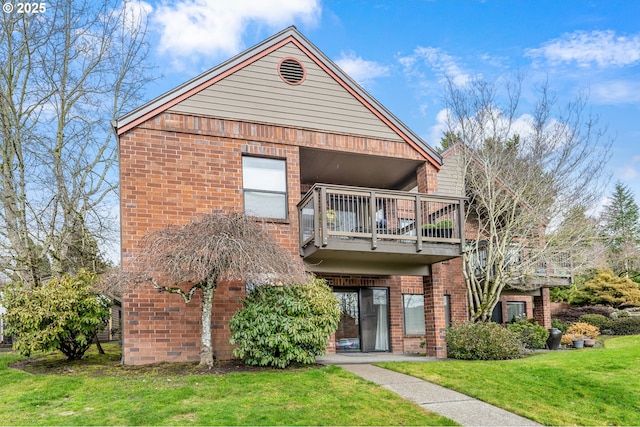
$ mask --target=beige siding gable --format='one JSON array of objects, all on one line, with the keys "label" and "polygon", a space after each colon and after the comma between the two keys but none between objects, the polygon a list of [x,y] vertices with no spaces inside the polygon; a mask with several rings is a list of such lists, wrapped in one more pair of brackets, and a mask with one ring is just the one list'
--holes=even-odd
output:
[{"label": "beige siding gable", "polygon": [[438,194],[454,196],[465,196],[463,175],[464,165],[464,159],[462,150],[453,150],[449,155],[443,158],[443,164],[437,176],[438,182]]},{"label": "beige siding gable", "polygon": [[[403,140],[400,136],[293,43],[287,44],[173,106],[168,111],[190,114],[210,116],[236,120],[274,124],[334,133],[359,135],[388,140]],[[290,57],[299,60],[306,69],[306,79],[302,84],[292,85],[285,82],[280,78],[277,68],[281,60]]]}]

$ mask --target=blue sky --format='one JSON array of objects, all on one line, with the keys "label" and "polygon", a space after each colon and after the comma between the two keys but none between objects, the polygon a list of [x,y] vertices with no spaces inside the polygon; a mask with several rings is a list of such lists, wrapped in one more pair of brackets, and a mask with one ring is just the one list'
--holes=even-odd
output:
[{"label": "blue sky", "polygon": [[560,106],[584,92],[589,93],[588,110],[600,117],[599,125],[607,130],[607,136],[614,139],[611,158],[605,166],[612,176],[611,188],[618,179],[633,191],[636,202],[640,204],[640,1],[510,1],[504,0],[434,1],[228,0],[189,0],[140,3],[150,15],[151,60],[163,77],[147,87],[147,98],[151,99],[261,41],[290,25],[295,25],[313,43],[340,66],[394,114],[430,144],[435,145],[444,130],[442,98],[444,91],[443,79],[448,76],[461,84],[479,75],[493,81],[524,72],[522,113],[526,113],[533,90],[547,78]]}]

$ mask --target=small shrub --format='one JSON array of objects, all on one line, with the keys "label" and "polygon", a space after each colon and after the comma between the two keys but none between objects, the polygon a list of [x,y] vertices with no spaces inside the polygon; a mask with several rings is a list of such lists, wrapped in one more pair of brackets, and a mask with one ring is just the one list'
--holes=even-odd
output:
[{"label": "small shrub", "polygon": [[507,329],[513,332],[519,336],[520,340],[525,347],[529,349],[538,349],[545,348],[546,342],[549,336],[549,331],[534,321],[532,321],[525,319],[521,319],[507,324]]},{"label": "small shrub", "polygon": [[293,363],[311,364],[315,362],[315,356],[324,354],[330,336],[337,328],[341,312],[338,301],[324,281],[319,279],[313,279],[312,283],[290,286],[263,286],[255,288],[243,301],[243,308],[235,313],[230,322],[230,328],[232,335],[230,342],[239,346],[234,350],[234,355],[242,359],[247,365],[270,366],[284,368]]},{"label": "small shrub", "polygon": [[599,314],[586,314],[579,317],[579,322],[586,323],[598,327],[600,331],[610,328],[611,320],[607,317],[603,315]]},{"label": "small shrub", "polygon": [[438,221],[435,226],[439,229],[452,228],[453,228],[453,221],[449,219],[445,219]]},{"label": "small shrub", "polygon": [[563,332],[563,334],[566,333],[567,329],[572,324],[568,322],[564,322],[556,318],[552,318],[552,328],[556,328]]},{"label": "small shrub", "polygon": [[640,317],[620,317],[611,321],[610,328],[615,335],[631,335],[640,334]]},{"label": "small shrub", "polygon": [[561,338],[561,344],[564,345],[572,345],[573,340],[575,339],[575,335],[571,334],[563,334]]},{"label": "small shrub", "polygon": [[598,327],[582,322],[578,322],[571,325],[567,330],[567,334],[570,334],[580,336],[585,336],[591,338],[595,338],[600,335],[600,331]]},{"label": "small shrub", "polygon": [[480,323],[466,322],[448,329],[446,338],[447,346],[447,353],[450,358],[469,360],[498,360],[513,359],[522,357],[523,353],[523,347],[517,334],[512,332],[498,324],[493,322]]}]

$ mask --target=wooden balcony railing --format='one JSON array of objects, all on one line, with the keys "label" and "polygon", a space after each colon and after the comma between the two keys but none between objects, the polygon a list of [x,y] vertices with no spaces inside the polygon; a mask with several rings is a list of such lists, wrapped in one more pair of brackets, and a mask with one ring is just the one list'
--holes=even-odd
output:
[{"label": "wooden balcony railing", "polygon": [[464,240],[464,198],[388,190],[320,184],[315,184],[298,204],[301,255],[304,255],[304,248],[313,245],[318,248],[340,245],[341,248],[348,248],[348,241],[356,241],[360,243],[364,240],[370,242],[370,249],[375,250],[388,243],[396,247],[404,246],[417,253],[421,252],[426,244],[439,244],[460,245],[460,253]]},{"label": "wooden balcony railing", "polygon": [[[573,274],[572,264],[570,255],[566,253],[541,252],[539,248],[529,247],[523,247],[516,251],[515,250],[508,254],[504,267],[505,271],[513,272],[515,276],[527,277],[531,280],[536,277],[540,280],[562,279],[566,279],[567,283],[571,282]],[[487,249],[481,247],[476,252],[473,259],[476,266],[475,271],[475,275],[484,275],[487,268]],[[489,272],[489,279],[495,274],[495,264]]]}]

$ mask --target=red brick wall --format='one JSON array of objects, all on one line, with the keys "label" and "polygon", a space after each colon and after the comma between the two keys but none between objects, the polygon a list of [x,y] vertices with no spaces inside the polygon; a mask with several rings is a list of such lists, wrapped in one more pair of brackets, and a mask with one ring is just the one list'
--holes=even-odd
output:
[{"label": "red brick wall", "polygon": [[[421,156],[404,141],[386,141],[350,135],[330,134],[283,127],[169,113],[162,113],[120,136],[119,142],[120,154],[122,265],[124,270],[130,268],[141,238],[149,232],[171,224],[185,224],[198,215],[216,210],[237,211],[242,209],[242,153],[286,159],[288,195],[288,219],[268,225],[277,243],[298,254],[297,202],[301,193],[299,147],[310,147],[421,160]],[[197,360],[200,346],[200,327],[201,295],[198,291],[191,302],[186,305],[179,295],[159,293],[149,287],[131,289],[123,298],[123,361],[127,364]],[[212,325],[214,354],[221,359],[230,358],[232,349],[229,343],[228,319],[239,306],[239,299],[244,293],[244,286],[235,284],[219,285],[214,300]],[[391,321],[391,345],[394,351],[402,351],[402,304],[399,278],[383,279],[390,289]],[[419,180],[426,189],[435,184],[435,167],[425,163],[420,172]]]},{"label": "red brick wall", "polygon": [[439,357],[446,357],[446,329],[444,307],[444,295],[450,295],[450,317],[452,326],[468,320],[468,308],[465,283],[462,268],[462,260],[459,258],[432,265],[432,275],[424,278],[423,290],[425,297],[426,352],[428,356]]},{"label": "red brick wall", "polygon": [[424,291],[425,317],[425,325],[426,333],[425,337],[426,347],[426,352],[428,356],[444,358],[446,355],[446,344],[445,339],[446,329],[444,311],[444,298],[443,277],[441,271],[441,266],[435,263],[432,267],[432,275],[423,277]]},{"label": "red brick wall", "polygon": [[126,364],[136,364],[153,363],[160,360],[167,361],[199,361],[200,325],[201,299],[196,297],[188,306],[181,297],[175,294],[161,293],[149,288],[139,288],[125,294],[123,298],[123,330],[124,334],[123,359]]},{"label": "red brick wall", "polygon": [[551,311],[550,292],[549,288],[541,288],[541,295],[533,297],[533,318],[542,326],[548,329],[551,328]]},{"label": "red brick wall", "polygon": [[465,281],[463,273],[463,264],[462,257],[439,263],[443,282],[443,295],[450,295],[451,313],[451,321],[452,325],[459,324],[467,321],[469,317],[468,304]]}]

